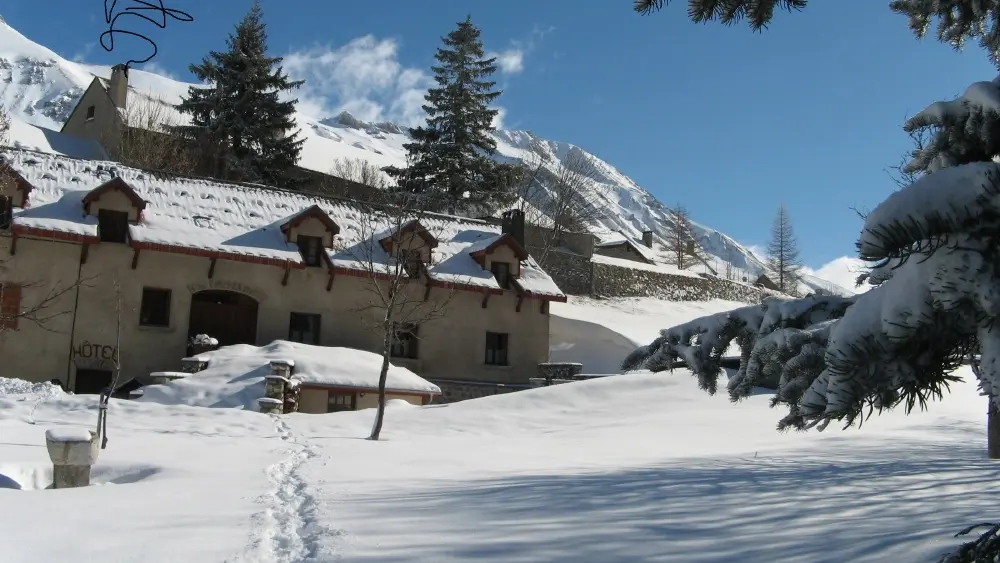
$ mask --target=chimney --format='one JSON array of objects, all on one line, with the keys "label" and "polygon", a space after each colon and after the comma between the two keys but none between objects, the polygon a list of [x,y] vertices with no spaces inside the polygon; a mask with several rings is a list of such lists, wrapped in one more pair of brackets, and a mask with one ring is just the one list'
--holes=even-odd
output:
[{"label": "chimney", "polygon": [[525,225],[524,212],[518,209],[513,209],[502,213],[502,232],[511,235],[523,248],[525,244]]},{"label": "chimney", "polygon": [[647,230],[642,232],[642,243],[649,248],[653,247],[653,230]]},{"label": "chimney", "polygon": [[123,110],[126,109],[128,84],[128,67],[124,64],[119,64],[112,67],[112,71],[109,89],[109,96],[116,107]]}]

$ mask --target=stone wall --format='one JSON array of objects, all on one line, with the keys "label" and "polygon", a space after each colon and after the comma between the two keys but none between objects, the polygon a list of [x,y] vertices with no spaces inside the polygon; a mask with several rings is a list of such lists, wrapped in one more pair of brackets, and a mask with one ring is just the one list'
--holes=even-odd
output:
[{"label": "stone wall", "polygon": [[529,384],[504,384],[446,380],[430,380],[441,389],[442,394],[434,399],[433,404],[449,403],[507,393],[528,389],[534,387]]},{"label": "stone wall", "polygon": [[611,297],[656,297],[662,299],[678,301],[704,301],[712,299],[721,299],[749,303],[759,303],[765,296],[773,293],[759,288],[711,276],[684,276],[601,263],[591,263],[593,284],[591,293],[596,296]]},{"label": "stone wall", "polygon": [[[569,252],[557,250],[551,250],[546,254],[545,258],[540,264],[564,293],[572,295],[590,295],[592,291],[592,279],[593,274],[592,263],[589,257]],[[536,256],[541,254],[539,249],[528,246],[528,250],[531,254]]]}]

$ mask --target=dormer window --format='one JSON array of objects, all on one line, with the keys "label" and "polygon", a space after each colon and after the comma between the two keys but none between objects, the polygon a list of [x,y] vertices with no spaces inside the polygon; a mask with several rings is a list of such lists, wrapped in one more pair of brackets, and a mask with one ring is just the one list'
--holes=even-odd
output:
[{"label": "dormer window", "polygon": [[13,201],[11,197],[7,196],[0,196],[0,229],[7,230],[11,227],[13,216]]},{"label": "dormer window", "polygon": [[311,267],[320,267],[322,262],[323,242],[322,238],[317,236],[298,235],[296,241],[301,255],[306,266]]},{"label": "dormer window", "polygon": [[506,262],[491,262],[491,271],[494,277],[501,288],[505,290],[511,289],[511,281],[510,264]]},{"label": "dormer window", "polygon": [[128,212],[103,209],[98,210],[98,234],[102,242],[123,243],[127,243],[128,233]]}]

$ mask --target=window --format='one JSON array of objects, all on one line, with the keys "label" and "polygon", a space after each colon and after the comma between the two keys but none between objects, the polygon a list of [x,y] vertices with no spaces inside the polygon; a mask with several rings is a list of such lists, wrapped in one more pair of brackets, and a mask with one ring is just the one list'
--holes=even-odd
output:
[{"label": "window", "polygon": [[18,326],[18,317],[20,312],[21,288],[19,285],[0,282],[0,330],[17,330]]},{"label": "window", "polygon": [[87,107],[86,112],[86,120],[93,120],[95,117],[96,109],[94,105],[91,105]]},{"label": "window", "polygon": [[321,314],[313,314],[292,312],[290,316],[289,331],[288,341],[314,345],[319,345],[320,338]]},{"label": "window", "polygon": [[98,229],[101,242],[110,242],[123,243],[127,242],[128,230],[128,212],[101,209],[98,212]]},{"label": "window", "polygon": [[355,410],[354,395],[336,394],[331,392],[328,397],[328,413],[347,411],[351,411]]},{"label": "window", "polygon": [[390,348],[390,356],[399,358],[418,359],[418,327],[410,323],[399,323],[394,331],[393,337]]},{"label": "window", "polygon": [[146,326],[165,327],[169,326],[171,297],[171,291],[167,289],[143,288],[140,309],[140,314],[139,325]]},{"label": "window", "polygon": [[322,240],[320,237],[302,235],[298,235],[296,241],[305,264],[310,267],[317,267],[321,265],[321,252],[323,251]]},{"label": "window", "polygon": [[502,333],[487,332],[486,337],[486,343],[485,364],[490,365],[504,366],[508,365],[508,334]]},{"label": "window", "polygon": [[505,262],[491,262],[491,270],[497,282],[503,290],[510,289],[511,285],[510,265]]},{"label": "window", "polygon": [[0,229],[10,229],[12,221],[13,205],[12,198],[8,196],[0,196]]},{"label": "window", "polygon": [[401,250],[399,258],[407,275],[411,279],[418,279],[420,276],[422,261],[420,250]]}]

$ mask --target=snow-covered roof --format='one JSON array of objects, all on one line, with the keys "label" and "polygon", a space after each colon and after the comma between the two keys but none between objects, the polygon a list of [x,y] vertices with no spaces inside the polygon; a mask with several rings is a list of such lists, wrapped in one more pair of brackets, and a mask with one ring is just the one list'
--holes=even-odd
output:
[{"label": "snow-covered roof", "polygon": [[624,245],[630,246],[645,259],[652,263],[657,262],[656,255],[652,249],[622,232],[617,232],[615,237],[607,240],[603,240],[595,245],[595,247],[614,247]]},{"label": "snow-covered roof", "polygon": [[63,155],[76,158],[104,159],[108,156],[101,144],[95,140],[80,137],[33,125],[15,118],[11,118],[9,135],[10,143],[14,148],[38,151]]},{"label": "snow-covered roof", "polygon": [[[305,385],[377,391],[382,359],[379,354],[350,348],[317,346],[278,340],[264,346],[240,345],[227,346],[202,355],[209,361],[206,369],[165,384],[146,386],[140,401],[169,404],[184,404],[194,406],[255,409],[257,401],[265,395],[264,378],[271,374],[271,363],[275,360],[293,360],[295,368],[291,379]],[[390,365],[387,376],[386,389],[391,392],[433,395],[440,395],[440,388],[405,368]]]},{"label": "snow-covered roof", "polygon": [[[390,269],[396,262],[379,242],[386,236],[388,225],[372,228],[371,212],[350,201],[275,189],[152,173],[111,162],[77,159],[22,150],[0,151],[0,156],[31,186],[26,209],[15,209],[13,227],[15,233],[62,238],[72,234],[97,243],[97,219],[83,212],[87,194],[117,178],[114,183],[128,185],[121,190],[145,202],[139,222],[129,226],[131,245],[158,251],[195,251],[206,257],[251,261],[294,268],[306,267],[297,245],[289,241],[282,228],[302,214],[311,213],[328,216],[335,228],[335,248],[326,250],[332,270],[367,271],[372,267]],[[431,284],[492,293],[504,291],[493,276],[472,254],[504,237],[499,227],[481,221],[445,215],[426,215],[419,218],[420,225],[436,239],[426,271]],[[565,300],[565,294],[526,252],[521,259],[521,278],[515,282],[523,296],[549,300]]]}]

